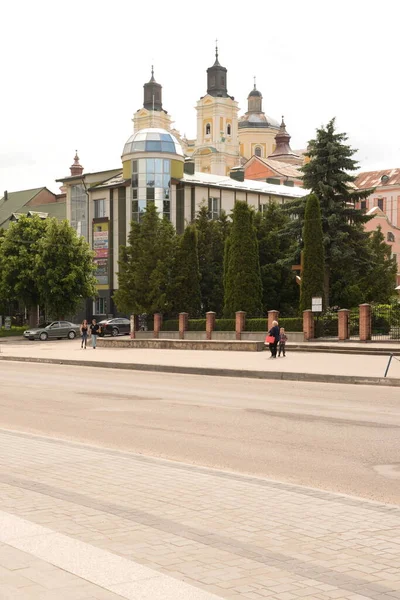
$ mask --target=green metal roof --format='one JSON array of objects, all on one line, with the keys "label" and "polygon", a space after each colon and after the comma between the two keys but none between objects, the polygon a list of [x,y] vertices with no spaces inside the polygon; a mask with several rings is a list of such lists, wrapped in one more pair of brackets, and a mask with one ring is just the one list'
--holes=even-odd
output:
[{"label": "green metal roof", "polygon": [[[5,227],[7,222],[13,213],[20,212],[23,207],[35,197],[39,193],[46,187],[41,187],[28,190],[24,190],[15,192],[9,192],[7,200],[3,197],[0,201],[0,227]],[[25,211],[28,212],[29,208]]]}]

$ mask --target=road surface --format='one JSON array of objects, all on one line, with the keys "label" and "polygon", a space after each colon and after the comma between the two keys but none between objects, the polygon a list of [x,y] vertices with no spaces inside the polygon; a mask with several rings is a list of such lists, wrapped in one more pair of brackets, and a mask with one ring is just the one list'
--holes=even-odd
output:
[{"label": "road surface", "polygon": [[400,505],[400,399],[398,389],[361,386],[281,382],[106,370],[95,368],[1,362],[0,367],[0,428],[31,433],[98,446],[132,452],[283,481]]}]

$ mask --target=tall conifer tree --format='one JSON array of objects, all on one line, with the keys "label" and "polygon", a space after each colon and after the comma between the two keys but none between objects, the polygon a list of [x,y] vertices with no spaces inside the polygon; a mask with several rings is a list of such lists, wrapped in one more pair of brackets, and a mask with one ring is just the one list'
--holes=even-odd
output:
[{"label": "tall conifer tree", "polygon": [[301,278],[300,311],[311,309],[312,299],[313,296],[322,296],[324,287],[324,277],[325,267],[323,237],[320,206],[318,198],[315,194],[311,194],[307,200],[304,217],[303,238],[304,247],[303,252],[303,266]]}]

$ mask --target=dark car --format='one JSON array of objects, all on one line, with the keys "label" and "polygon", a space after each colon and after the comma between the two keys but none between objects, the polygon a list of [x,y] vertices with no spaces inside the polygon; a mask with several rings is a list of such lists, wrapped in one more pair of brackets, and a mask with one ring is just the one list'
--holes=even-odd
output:
[{"label": "dark car", "polygon": [[130,320],[126,318],[114,318],[101,321],[99,324],[101,328],[100,336],[108,335],[117,336],[119,335],[130,334]]},{"label": "dark car", "polygon": [[29,329],[23,332],[24,337],[33,340],[38,339],[42,341],[50,339],[60,339],[64,338],[73,339],[80,333],[80,326],[66,321],[53,321],[42,325],[44,326]]}]

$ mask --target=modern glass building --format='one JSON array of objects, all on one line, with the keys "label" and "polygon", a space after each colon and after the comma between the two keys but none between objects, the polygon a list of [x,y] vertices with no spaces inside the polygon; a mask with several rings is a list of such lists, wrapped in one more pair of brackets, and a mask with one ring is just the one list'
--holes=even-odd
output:
[{"label": "modern glass building", "polygon": [[175,137],[165,129],[149,128],[137,132],[131,136],[125,144],[122,157],[124,178],[131,181],[131,219],[139,222],[149,202],[154,203],[161,217],[171,219],[171,178],[179,179],[183,176],[184,158],[183,150]]}]

